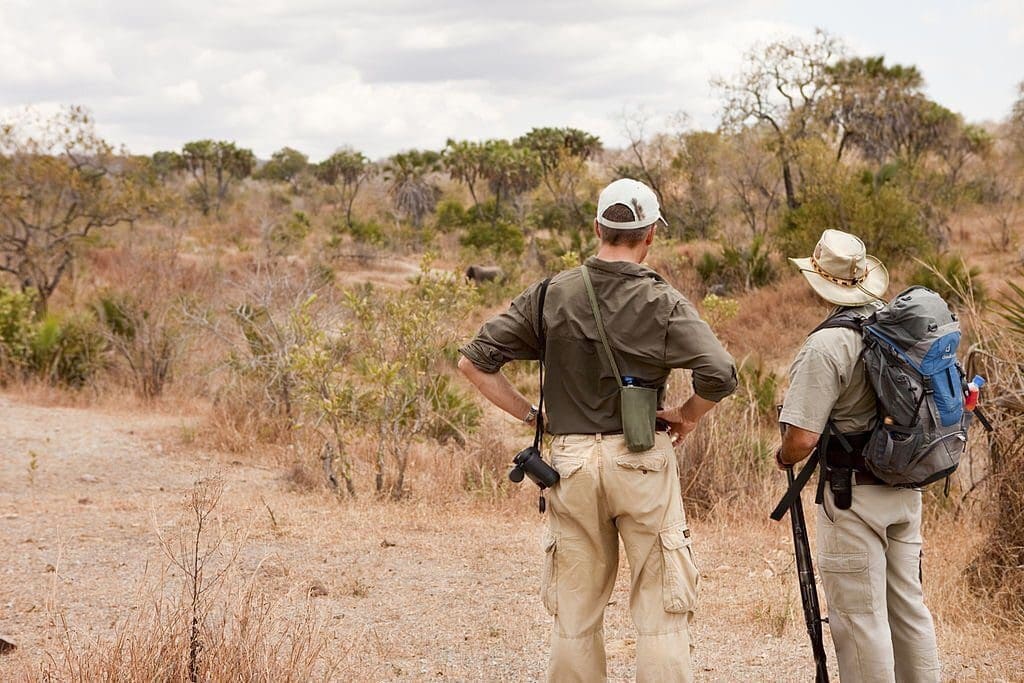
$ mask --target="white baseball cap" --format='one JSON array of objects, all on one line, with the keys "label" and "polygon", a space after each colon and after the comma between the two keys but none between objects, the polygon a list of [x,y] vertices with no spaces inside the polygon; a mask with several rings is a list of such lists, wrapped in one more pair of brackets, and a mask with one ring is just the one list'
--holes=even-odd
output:
[{"label": "white baseball cap", "polygon": [[[659,221],[666,225],[668,224],[661,215],[657,196],[653,190],[645,184],[634,179],[624,178],[611,183],[599,194],[597,209],[597,220],[600,225],[613,229],[630,230],[647,227]],[[635,220],[624,222],[616,222],[603,217],[604,212],[610,207],[617,204],[622,204],[632,211]]]}]

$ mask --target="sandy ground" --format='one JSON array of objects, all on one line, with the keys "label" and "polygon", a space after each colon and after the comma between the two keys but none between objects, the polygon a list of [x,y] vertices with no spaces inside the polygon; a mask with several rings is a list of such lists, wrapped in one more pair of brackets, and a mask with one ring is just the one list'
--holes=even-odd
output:
[{"label": "sandy ground", "polygon": [[[65,622],[79,643],[94,643],[109,637],[114,624],[135,609],[146,609],[143,596],[157,574],[169,582],[180,581],[168,567],[157,533],[173,534],[183,495],[197,479],[217,472],[226,482],[219,523],[246,536],[235,542],[237,575],[250,577],[275,600],[279,615],[300,614],[310,606],[321,623],[333,680],[542,680],[549,620],[536,596],[539,578],[541,520],[528,491],[500,509],[468,500],[440,505],[423,500],[401,503],[341,502],[325,494],[296,491],[283,467],[256,466],[233,457],[206,452],[190,443],[195,431],[190,418],[28,405],[8,395],[0,400],[0,634],[18,643],[17,652],[0,657],[0,680],[25,678],[25,667],[60,655],[60,624]],[[787,526],[756,521],[743,524],[692,523],[702,578],[702,603],[695,629],[697,679],[707,681],[804,681],[814,679],[793,572]],[[1004,635],[971,622],[938,620],[946,680],[1024,680],[1020,634]],[[609,675],[616,680],[631,679],[634,642],[628,614],[626,572],[622,570],[607,613]],[[327,595],[309,596],[312,585]]]}]

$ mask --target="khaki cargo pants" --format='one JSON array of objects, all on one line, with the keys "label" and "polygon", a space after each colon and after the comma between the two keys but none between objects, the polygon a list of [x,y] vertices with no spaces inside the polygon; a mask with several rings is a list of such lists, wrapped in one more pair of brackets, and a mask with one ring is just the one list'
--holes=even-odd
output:
[{"label": "khaki cargo pants", "polygon": [[828,604],[830,630],[836,650],[841,681],[846,683],[899,681],[903,683],[938,682],[941,673],[932,618],[925,604],[921,583],[921,526],[922,496],[920,491],[875,485],[853,486],[852,506],[847,510],[836,510],[831,493],[826,486],[824,504],[820,506],[817,519],[818,565]]},{"label": "khaki cargo pants", "polygon": [[668,435],[659,432],[653,449],[640,453],[629,452],[621,435],[565,435],[554,437],[552,463],[562,478],[547,494],[549,527],[546,534],[542,594],[544,606],[554,618],[548,674],[548,681],[602,681],[607,678],[603,633],[604,611],[613,590],[618,566],[619,539],[621,535],[631,572],[630,607],[637,635],[637,681],[692,681],[689,628],[697,601],[699,577],[690,546],[691,541],[682,503],[675,455]]}]

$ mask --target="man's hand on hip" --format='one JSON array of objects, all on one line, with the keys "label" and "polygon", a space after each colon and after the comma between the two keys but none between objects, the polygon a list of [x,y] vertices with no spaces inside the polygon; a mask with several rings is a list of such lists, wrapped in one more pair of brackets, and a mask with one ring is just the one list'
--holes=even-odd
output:
[{"label": "man's hand on hip", "polygon": [[694,394],[685,403],[675,408],[664,409],[657,412],[656,417],[668,422],[673,444],[678,444],[691,432],[696,428],[702,417],[717,404]]}]

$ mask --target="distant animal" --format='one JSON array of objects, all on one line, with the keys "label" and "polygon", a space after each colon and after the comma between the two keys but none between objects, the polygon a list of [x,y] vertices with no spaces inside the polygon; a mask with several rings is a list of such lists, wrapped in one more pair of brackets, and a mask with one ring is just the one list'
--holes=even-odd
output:
[{"label": "distant animal", "polygon": [[471,265],[466,269],[465,278],[478,284],[486,281],[503,280],[505,275],[502,268],[498,266],[491,266]]}]

